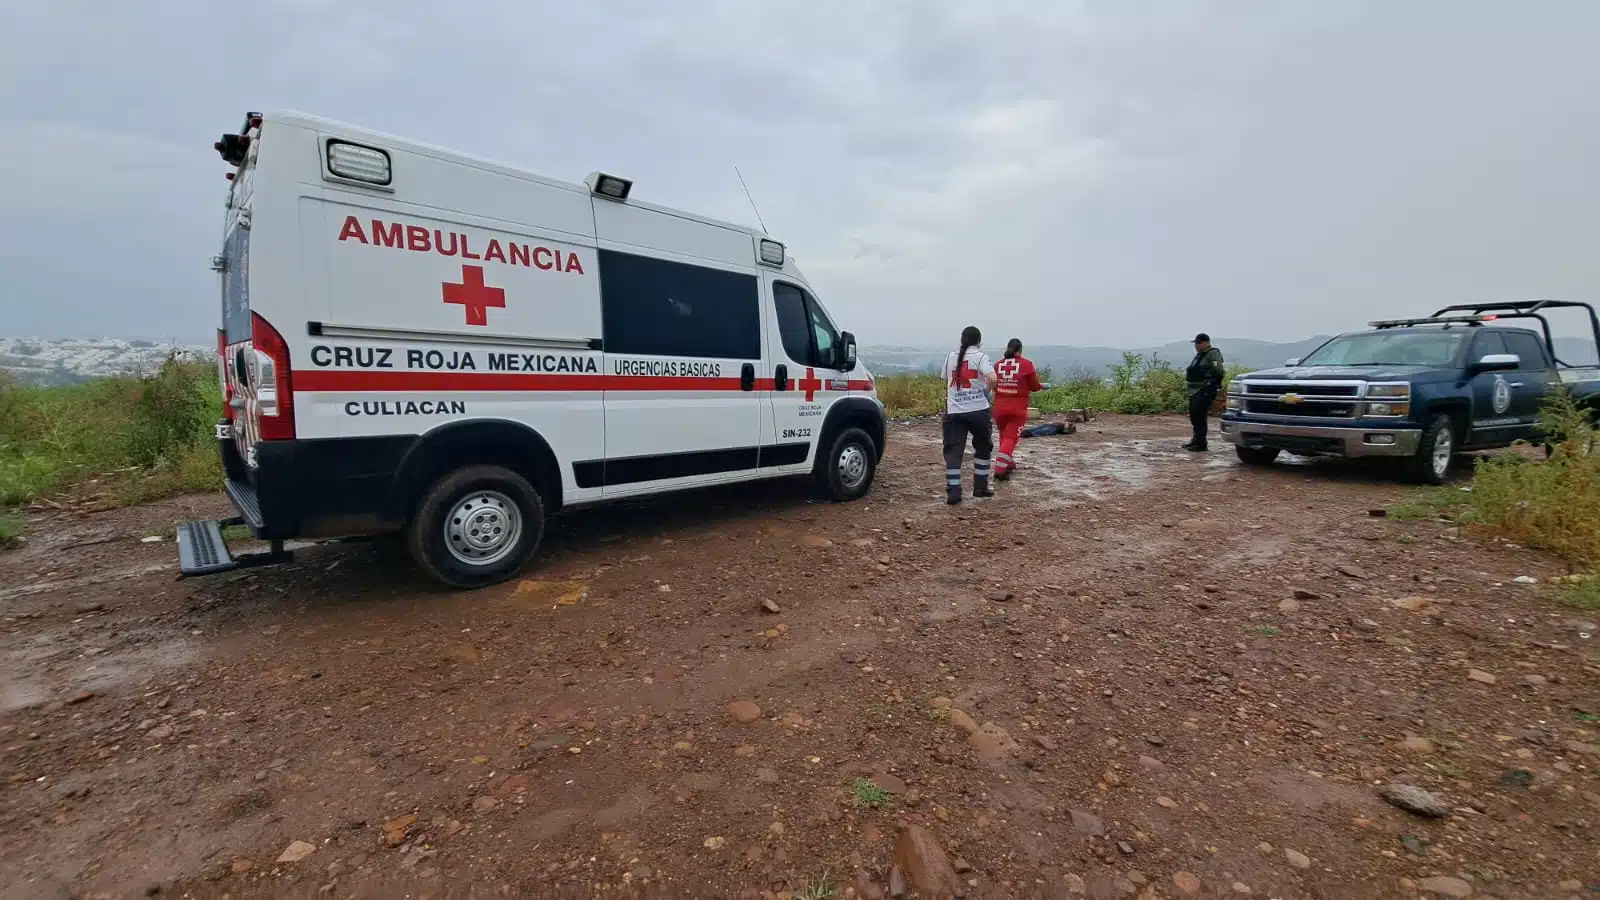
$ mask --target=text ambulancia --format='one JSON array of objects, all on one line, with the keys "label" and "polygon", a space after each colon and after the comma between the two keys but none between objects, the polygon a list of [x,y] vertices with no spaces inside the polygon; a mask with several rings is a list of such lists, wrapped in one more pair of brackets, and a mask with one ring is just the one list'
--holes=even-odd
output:
[{"label": "text ambulancia", "polygon": [[[226,409],[216,432],[237,519],[186,524],[180,531],[181,570],[189,576],[282,559],[284,539],[392,534],[430,576],[464,588],[511,577],[537,552],[548,514],[583,504],[761,478],[808,475],[834,500],[866,494],[884,450],[884,414],[871,377],[858,363],[855,338],[835,325],[780,243],[754,230],[637,202],[626,179],[595,173],[579,186],[301,114],[253,114],[215,147],[232,168],[221,256],[222,325],[217,341]],[[242,522],[273,546],[272,553],[233,558],[222,541],[221,526]]]}]

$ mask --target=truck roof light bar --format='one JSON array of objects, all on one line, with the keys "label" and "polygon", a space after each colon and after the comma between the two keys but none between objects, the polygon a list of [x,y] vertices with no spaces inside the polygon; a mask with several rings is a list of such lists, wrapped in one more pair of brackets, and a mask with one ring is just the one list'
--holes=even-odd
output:
[{"label": "truck roof light bar", "polygon": [[1486,321],[1494,320],[1497,316],[1467,315],[1461,316],[1440,316],[1386,320],[1378,320],[1369,322],[1369,327],[1376,329],[1384,329],[1398,327],[1407,327],[1416,325],[1449,324],[1456,324],[1479,325]]}]

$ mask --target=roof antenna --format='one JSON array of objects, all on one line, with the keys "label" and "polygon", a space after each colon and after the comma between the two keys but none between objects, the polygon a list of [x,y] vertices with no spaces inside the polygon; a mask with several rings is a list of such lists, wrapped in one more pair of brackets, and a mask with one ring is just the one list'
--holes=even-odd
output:
[{"label": "roof antenna", "polygon": [[759,211],[737,165],[734,165],[735,172],[758,220],[761,226],[763,235],[770,236]]}]

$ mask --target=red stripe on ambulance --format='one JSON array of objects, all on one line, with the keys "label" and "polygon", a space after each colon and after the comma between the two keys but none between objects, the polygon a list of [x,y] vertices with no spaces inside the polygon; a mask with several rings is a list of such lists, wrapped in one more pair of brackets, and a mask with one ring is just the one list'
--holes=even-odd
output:
[{"label": "red stripe on ambulance", "polygon": [[[472,392],[573,392],[613,391],[656,392],[675,391],[742,392],[741,381],[738,377],[650,376],[640,375],[490,373],[345,370],[295,370],[293,377],[295,392],[426,392],[449,391]],[[754,391],[775,391],[774,379],[755,380]],[[858,382],[864,386],[851,390],[865,390],[869,382]]]}]

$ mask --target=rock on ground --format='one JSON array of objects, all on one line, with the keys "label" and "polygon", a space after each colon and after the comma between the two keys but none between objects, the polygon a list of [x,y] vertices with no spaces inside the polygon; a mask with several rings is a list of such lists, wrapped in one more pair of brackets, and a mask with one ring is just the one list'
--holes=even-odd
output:
[{"label": "rock on ground", "polygon": [[935,897],[961,897],[965,895],[965,885],[960,881],[948,856],[930,832],[920,826],[908,825],[900,829],[895,849],[895,862],[905,873],[911,885],[924,894]]},{"label": "rock on ground", "polygon": [[1388,784],[1379,790],[1380,796],[1392,805],[1418,815],[1430,818],[1444,818],[1450,814],[1449,807],[1432,794],[1427,791],[1412,785],[1398,784]]}]

